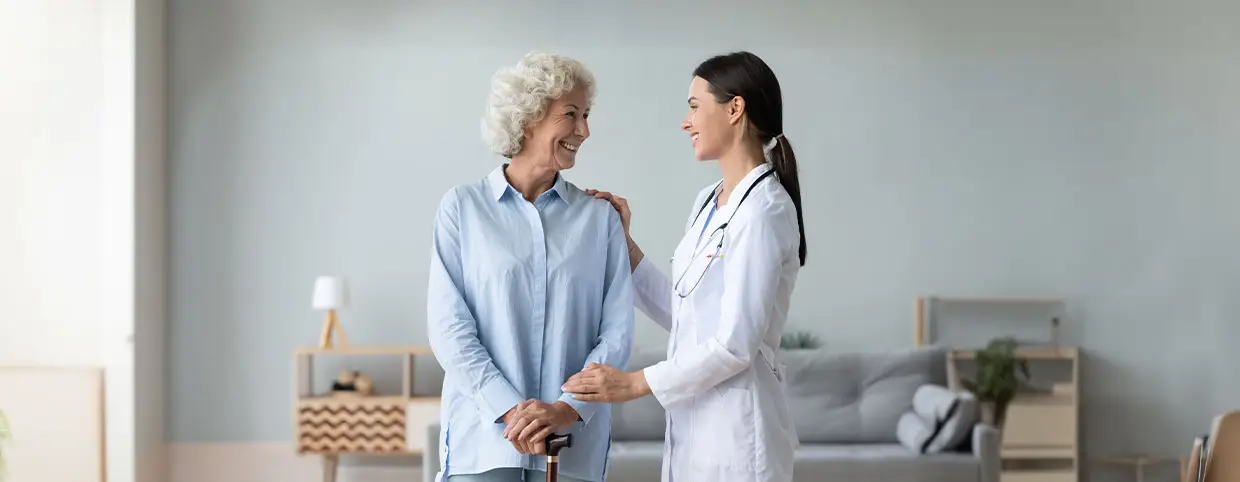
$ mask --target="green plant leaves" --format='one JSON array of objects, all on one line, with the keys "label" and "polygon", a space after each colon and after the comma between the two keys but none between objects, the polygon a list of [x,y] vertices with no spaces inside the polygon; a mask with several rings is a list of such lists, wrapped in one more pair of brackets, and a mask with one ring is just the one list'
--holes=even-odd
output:
[{"label": "green plant leaves", "polygon": [[809,332],[800,331],[796,332],[785,333],[781,338],[780,348],[785,350],[804,349],[815,349],[819,347],[820,343],[816,336]]},{"label": "green plant leaves", "polygon": [[7,470],[4,455],[4,445],[10,441],[12,437],[12,432],[6,416],[3,411],[0,411],[0,482],[7,480]]},{"label": "green plant leaves", "polygon": [[1021,385],[1021,374],[1026,381],[1031,377],[1026,360],[1016,357],[1016,351],[1019,345],[1015,339],[1007,337],[993,339],[984,349],[977,351],[975,358],[978,371],[977,379],[967,383],[968,389],[974,393],[981,402],[994,402],[1001,411],[1015,396]]}]

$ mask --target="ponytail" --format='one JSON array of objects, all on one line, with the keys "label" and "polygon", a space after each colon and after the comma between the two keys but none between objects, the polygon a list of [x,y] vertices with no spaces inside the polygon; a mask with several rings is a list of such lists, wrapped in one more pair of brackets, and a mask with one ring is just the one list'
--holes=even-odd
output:
[{"label": "ponytail", "polygon": [[795,154],[786,136],[781,133],[774,138],[776,145],[770,150],[770,157],[772,165],[782,185],[791,198],[795,207],[797,220],[800,236],[799,253],[800,265],[804,266],[807,253],[805,230],[803,220],[798,171]]}]

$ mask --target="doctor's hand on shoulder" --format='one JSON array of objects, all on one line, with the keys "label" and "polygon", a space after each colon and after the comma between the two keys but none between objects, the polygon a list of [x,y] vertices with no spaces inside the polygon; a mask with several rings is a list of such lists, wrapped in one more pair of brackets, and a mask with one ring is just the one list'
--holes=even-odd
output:
[{"label": "doctor's hand on shoulder", "polygon": [[627,200],[622,197],[606,191],[600,191],[596,189],[587,189],[586,193],[591,196],[608,201],[617,211],[621,217],[622,225],[626,238],[629,259],[631,269],[635,270],[639,264],[644,258],[644,253],[634,240],[630,234],[630,226],[631,212]]},{"label": "doctor's hand on shoulder", "polygon": [[630,401],[651,394],[651,390],[642,371],[632,372],[626,372],[608,365],[592,363],[584,369],[567,380],[562,388],[565,392],[573,394],[574,398],[581,401],[618,403]]}]

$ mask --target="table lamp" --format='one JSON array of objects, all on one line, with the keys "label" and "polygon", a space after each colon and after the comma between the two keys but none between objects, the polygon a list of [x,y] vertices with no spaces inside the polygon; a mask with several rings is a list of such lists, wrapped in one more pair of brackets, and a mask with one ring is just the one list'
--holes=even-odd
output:
[{"label": "table lamp", "polygon": [[348,297],[347,286],[342,278],[330,276],[321,276],[315,279],[312,301],[312,307],[317,310],[326,310],[326,320],[321,333],[320,342],[320,348],[333,348],[333,334],[339,337],[340,346],[347,346],[347,340],[338,320],[337,310],[346,308],[348,304]]}]

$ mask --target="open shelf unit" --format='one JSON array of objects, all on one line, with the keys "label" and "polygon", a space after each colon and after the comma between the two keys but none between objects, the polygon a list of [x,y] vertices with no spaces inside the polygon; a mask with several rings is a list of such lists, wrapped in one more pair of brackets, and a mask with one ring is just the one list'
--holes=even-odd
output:
[{"label": "open shelf unit", "polygon": [[[1068,364],[1069,380],[1058,381],[1046,389],[1019,393],[1008,407],[1001,437],[1002,482],[1079,482],[1081,470],[1080,423],[1081,350],[1076,347],[1058,345],[1057,322],[1052,325],[1052,344],[1019,347],[1016,356],[1032,364]],[[941,297],[917,297],[915,308],[915,340],[918,347],[932,343],[930,333],[930,304],[934,301],[946,301],[955,303],[1024,304],[1062,304],[1063,300],[1053,297],[1023,296],[993,297],[953,296]],[[950,349],[947,364],[949,389],[963,390],[960,366],[975,359],[976,351],[972,349]]]}]

